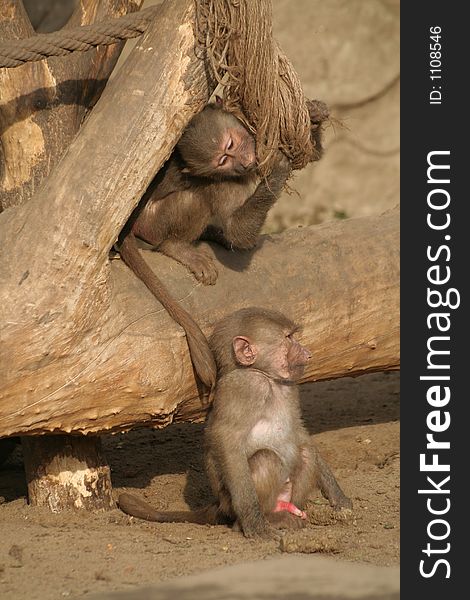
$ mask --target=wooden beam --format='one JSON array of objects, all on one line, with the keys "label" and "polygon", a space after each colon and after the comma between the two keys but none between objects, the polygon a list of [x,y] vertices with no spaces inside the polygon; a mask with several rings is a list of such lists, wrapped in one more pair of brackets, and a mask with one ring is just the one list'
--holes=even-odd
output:
[{"label": "wooden beam", "polygon": [[[318,226],[289,230],[280,235],[264,236],[252,253],[229,252],[215,245],[209,247],[220,261],[219,278],[215,286],[205,287],[197,283],[187,271],[175,262],[157,253],[145,252],[150,263],[207,334],[220,317],[241,307],[253,305],[267,306],[286,312],[303,326],[302,341],[312,352],[313,358],[302,381],[311,381],[399,368],[399,210],[379,216],[332,222]],[[135,278],[120,260],[107,265],[109,277],[106,306],[99,323],[91,322],[78,345],[62,346],[62,355],[53,344],[41,357],[28,355],[28,345],[32,340],[32,332],[26,329],[11,347],[25,350],[8,355],[0,405],[0,435],[55,433],[83,433],[125,430],[142,423],[162,427],[176,420],[197,420],[205,414],[204,399],[199,397],[184,335],[141,282]],[[38,319],[47,326],[61,313],[63,300],[58,289],[58,300]]]},{"label": "wooden beam", "polygon": [[[0,297],[2,332],[0,359],[3,368],[0,398],[2,410],[14,396],[18,406],[29,406],[41,420],[42,402],[37,399],[73,382],[85,365],[80,366],[81,359],[92,347],[105,349],[109,343],[108,320],[119,320],[120,307],[111,304],[114,291],[109,264],[108,253],[124,224],[156,172],[168,157],[182,130],[190,119],[207,101],[209,93],[204,64],[194,53],[194,0],[171,0],[163,4],[157,20],[151,24],[116,76],[108,85],[85,123],[57,166],[29,202],[3,212],[0,216],[0,237],[8,240],[8,256],[0,263]],[[75,423],[64,424],[63,432],[78,430]],[[73,385],[66,403],[73,402],[77,390]],[[41,373],[46,374],[47,384],[43,386]]]}]

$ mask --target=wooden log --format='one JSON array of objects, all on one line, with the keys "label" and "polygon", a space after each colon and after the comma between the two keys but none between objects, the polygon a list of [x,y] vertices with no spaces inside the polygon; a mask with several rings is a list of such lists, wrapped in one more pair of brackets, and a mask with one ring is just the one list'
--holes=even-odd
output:
[{"label": "wooden log", "polygon": [[[65,58],[56,58],[27,64],[17,69],[0,69],[0,159],[3,167],[0,182],[0,210],[26,203],[62,156],[78,130],[85,115],[97,101],[111,73],[123,47],[121,42],[110,47],[98,48],[85,53],[77,53]],[[107,498],[111,491],[109,473],[106,479],[101,462],[96,440],[89,438],[67,442],[62,435],[51,440],[47,435],[34,441],[34,457],[25,461],[26,465],[34,463],[35,468],[29,470],[29,496],[32,504],[45,505],[53,504],[57,510],[80,504],[84,482],[79,486],[75,477],[62,491],[50,471],[49,458],[63,456],[73,465],[72,452],[77,449],[76,464],[82,465],[81,475],[92,487],[83,497],[83,507],[103,508],[109,505]],[[103,3],[98,0],[83,0],[76,7],[64,29],[124,14],[139,7],[142,1],[113,0]],[[33,34],[32,26],[20,0],[5,0],[0,20],[0,34],[6,38],[28,37]],[[26,458],[31,454],[30,444],[23,443],[23,452]],[[90,466],[83,468],[82,456],[86,456]],[[41,457],[45,459],[44,465],[38,462]],[[47,483],[51,483],[51,489],[47,491]],[[108,480],[109,494],[105,493]],[[31,239],[31,246],[37,242]]]},{"label": "wooden log", "polygon": [[[310,381],[399,368],[399,210],[379,216],[333,222],[263,237],[253,252],[229,252],[215,245],[209,246],[220,262],[219,279],[215,286],[203,287],[188,272],[174,261],[156,253],[146,252],[146,258],[189,312],[193,314],[207,334],[214,322],[227,313],[245,306],[258,305],[276,308],[289,314],[303,326],[302,340],[314,354],[303,381]],[[41,357],[28,352],[32,332],[17,330],[18,339],[9,341],[12,347],[1,392],[0,413],[0,435],[79,432],[83,433],[125,430],[139,423],[162,427],[174,421],[198,420],[204,415],[204,399],[199,396],[184,335],[141,282],[135,278],[121,261],[112,261],[109,273],[110,282],[108,303],[98,326],[91,322],[80,343],[58,353],[53,341]],[[61,310],[62,296],[38,319],[47,326]],[[23,348],[24,352],[13,352],[13,348]]]},{"label": "wooden log", "polygon": [[46,506],[53,512],[60,512],[65,509],[106,510],[114,507],[111,484],[110,469],[104,458],[99,437],[86,436],[57,435],[59,436],[48,436],[46,445],[42,437],[30,437],[22,439],[23,452],[28,488],[29,503],[34,506]]},{"label": "wooden log", "polygon": [[[0,161],[2,165],[0,180],[0,211],[27,202],[63,155],[79,128],[84,118],[99,98],[123,47],[123,42],[85,52],[78,52],[66,57],[55,58],[27,64],[14,69],[0,69]],[[111,0],[104,2],[97,0],[81,0],[64,29],[120,16],[138,8],[144,0]],[[32,36],[34,32],[21,0],[3,0],[0,12],[0,38],[13,39]]]},{"label": "wooden log", "polygon": [[[120,307],[109,308],[114,286],[110,278],[108,253],[122,227],[155,173],[168,157],[181,131],[196,111],[204,106],[209,94],[203,62],[194,55],[194,4],[192,0],[176,0],[163,4],[159,22],[152,23],[119,72],[110,83],[72,144],[49,178],[29,202],[3,212],[0,216],[0,237],[8,240],[8,257],[0,263],[2,340],[0,361],[5,367],[5,391],[28,371],[29,384],[15,391],[17,407],[31,399],[42,388],[40,372],[44,367],[48,371],[56,360],[64,366],[73,381],[77,357],[87,347],[106,344],[106,322]],[[47,385],[62,387],[64,372],[60,369]],[[105,131],[107,143],[99,144]],[[3,407],[7,398],[4,394],[0,403]]]},{"label": "wooden log", "polygon": [[[37,393],[42,366],[48,370],[56,358],[72,366],[74,353],[84,344],[96,344],[88,337],[93,328],[100,338],[101,323],[109,317],[110,289],[108,252],[122,226],[157,170],[169,155],[182,129],[209,96],[203,62],[195,57],[193,32],[194,10],[193,0],[177,0],[165,3],[161,15],[138,44],[65,156],[64,152],[81,123],[84,114],[97,100],[118,53],[119,45],[61,59],[51,59],[0,73],[2,96],[0,103],[0,132],[3,164],[0,208],[10,208],[0,216],[0,232],[9,242],[8,260],[1,261],[2,337],[0,363],[8,366],[10,384],[22,376],[23,366],[34,378],[17,393],[15,410],[26,401],[38,417],[42,409],[31,397]],[[99,457],[96,441],[91,438],[43,437],[32,442],[23,441],[29,479],[30,501],[56,510],[77,505],[87,508],[110,507],[110,476]],[[12,31],[5,37],[21,37],[32,33],[20,0],[7,0],[9,10],[0,17],[0,29]],[[82,0],[70,24],[83,23],[109,5],[125,9],[126,1]],[[64,160],[29,203],[32,193],[62,156]],[[23,357],[15,367],[10,359],[13,355]],[[4,396],[0,398],[2,409],[7,407]],[[67,64],[68,70],[51,66]],[[70,432],[76,428],[67,426],[62,431]],[[100,144],[106,133],[106,144]]]},{"label": "wooden log", "polygon": [[[2,339],[0,362],[5,365],[0,392],[0,436],[74,432],[79,433],[125,430],[137,424],[165,425],[176,419],[191,420],[204,415],[183,334],[142,285],[120,262],[109,263],[108,253],[122,227],[156,171],[168,157],[180,133],[193,114],[203,106],[210,92],[203,63],[194,55],[194,0],[173,0],[164,4],[158,22],[152,25],[104,93],[53,173],[29,202],[0,214],[0,234],[9,240],[8,257],[0,262]],[[315,359],[305,378],[310,380],[398,367],[398,214],[300,230],[262,239],[256,252],[240,254],[212,248],[224,264],[216,287],[203,288],[182,268],[163,256],[151,255],[150,262],[207,332],[221,315],[244,305],[263,304],[287,311],[305,326],[304,341],[313,348]]]}]

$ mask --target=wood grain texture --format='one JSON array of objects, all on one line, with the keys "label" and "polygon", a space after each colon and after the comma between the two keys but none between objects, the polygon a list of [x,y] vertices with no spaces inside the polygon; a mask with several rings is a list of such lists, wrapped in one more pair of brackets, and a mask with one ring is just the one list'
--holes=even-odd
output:
[{"label": "wood grain texture", "polygon": [[[203,62],[194,55],[194,4],[192,0],[174,0],[164,3],[158,20],[152,23],[117,75],[109,84],[85,123],[57,166],[29,202],[5,211],[0,216],[0,237],[8,241],[8,259],[0,262],[2,343],[0,347],[0,362],[4,368],[0,404],[3,415],[10,412],[12,399],[15,415],[27,414],[19,407],[28,406],[41,422],[45,414],[41,398],[50,398],[58,416],[62,411],[56,392],[71,385],[65,403],[71,406],[79,386],[79,372],[91,370],[87,359],[81,364],[82,357],[95,347],[106,357],[110,323],[119,322],[121,307],[112,304],[113,288],[108,257],[108,253],[124,224],[157,170],[168,157],[182,130],[190,119],[206,102],[209,94]],[[34,431],[76,431],[77,422],[73,419],[63,427],[35,425]]]},{"label": "wood grain texture", "polygon": [[111,473],[101,450],[101,439],[97,436],[56,436],[30,437],[21,438],[28,489],[28,502],[34,506],[44,506],[53,512],[73,509],[96,510],[108,510],[114,507],[111,482]]},{"label": "wood grain texture", "polygon": [[[0,386],[0,436],[57,433],[94,433],[123,430],[142,423],[162,427],[176,420],[200,419],[204,414],[204,399],[199,396],[184,335],[154,298],[120,261],[109,261],[109,253],[119,233],[156,172],[170,154],[180,134],[193,115],[202,108],[212,90],[202,61],[194,55],[194,0],[166,0],[159,14],[104,92],[59,162],[29,201],[0,213],[0,238],[7,241],[0,266],[1,379]],[[399,367],[398,305],[398,211],[385,215],[289,231],[281,235],[262,238],[254,252],[233,254],[215,246],[212,250],[223,264],[217,285],[207,288],[197,284],[184,268],[161,255],[147,253],[150,263],[208,334],[218,317],[243,306],[265,305],[287,312],[304,326],[303,340],[314,354],[304,380],[308,381]],[[95,0],[83,1],[84,14],[92,16]],[[47,130],[47,141],[60,134],[58,122]],[[7,5],[16,10],[20,3],[8,0]]]},{"label": "wood grain texture", "polygon": [[[121,43],[106,47],[100,47],[84,53],[80,52],[73,53],[66,57],[52,58],[35,63],[28,63],[16,69],[0,69],[0,160],[2,164],[0,179],[0,210],[26,203],[37,190],[63,155],[80,127],[85,116],[89,112],[100,96],[123,47]],[[77,6],[69,21],[63,28],[89,24],[125,14],[138,9],[143,0],[82,0]],[[8,0],[0,18],[0,36],[6,39],[30,37],[34,32],[20,0]]]},{"label": "wood grain texture", "polygon": [[[205,287],[196,283],[183,267],[158,253],[145,252],[150,264],[168,284],[174,294],[208,334],[216,321],[228,312],[251,305],[272,307],[287,313],[303,326],[301,339],[314,355],[302,381],[311,381],[399,368],[399,211],[395,210],[380,216],[334,222],[306,228],[289,230],[279,235],[263,237],[254,251],[243,253],[230,252],[214,245],[210,247],[220,261],[219,280],[215,286]],[[66,346],[61,331],[61,297],[51,304],[40,321],[51,328],[49,353],[42,355],[26,353],[28,342],[39,333],[27,328],[17,330],[22,339],[10,340],[11,353],[0,403],[0,435],[78,432],[83,433],[124,430],[140,424],[162,427],[174,421],[196,420],[204,416],[205,403],[198,393],[184,335],[141,282],[136,279],[121,261],[117,260],[107,270],[107,279],[98,283],[109,290],[107,306],[100,305],[100,319],[89,323],[86,331],[81,324],[79,344]],[[52,332],[61,343],[57,347]],[[26,352],[16,352],[21,346]]]}]

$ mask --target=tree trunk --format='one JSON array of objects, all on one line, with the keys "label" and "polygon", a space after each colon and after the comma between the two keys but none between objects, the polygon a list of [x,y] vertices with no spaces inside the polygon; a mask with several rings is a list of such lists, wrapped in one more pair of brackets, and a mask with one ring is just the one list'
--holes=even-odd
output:
[{"label": "tree trunk", "polygon": [[[111,73],[123,47],[122,43],[95,49],[84,53],[76,53],[64,58],[55,58],[27,64],[15,69],[0,69],[0,161],[2,165],[0,180],[0,210],[26,203],[65,152],[87,113],[97,101]],[[109,508],[110,489],[109,467],[95,465],[104,465],[101,454],[96,454],[99,441],[88,438],[66,441],[63,436],[52,439],[48,436],[23,445],[27,465],[34,465],[29,470],[29,497],[33,504],[54,506],[58,510],[68,506],[78,506],[85,483],[89,488],[83,497],[83,507]],[[96,0],[81,0],[64,28],[87,24],[111,17],[117,17],[139,8],[143,0],[110,0],[103,2]],[[21,0],[3,0],[0,18],[0,37],[13,39],[31,36],[34,32]],[[54,456],[67,456],[73,465],[72,455],[76,449],[78,453],[75,459],[77,466],[82,464],[82,457],[86,457],[90,466],[81,470],[84,479],[80,484],[75,478],[61,491],[55,471],[49,473],[49,459]],[[41,243],[34,235],[25,241],[39,252]],[[62,462],[57,459],[51,463],[55,469]],[[34,461],[31,453],[31,445],[34,445]],[[15,235],[15,231],[11,230],[6,234]],[[41,465],[42,457],[46,462]],[[52,487],[47,491],[49,482]]]},{"label": "tree trunk", "polygon": [[71,436],[57,435],[59,436],[47,436],[47,444],[42,437],[30,437],[22,439],[23,452],[28,488],[29,503],[35,506],[46,506],[53,512],[59,512],[65,509],[107,510],[114,507],[111,484],[110,469],[106,463],[101,450],[101,443],[99,437]]},{"label": "tree trunk", "polygon": [[[0,210],[26,203],[63,155],[79,128],[86,115],[98,99],[112,71],[124,44],[120,43],[70,55],[29,63],[14,69],[0,69],[0,161],[2,168],[0,175]],[[81,0],[64,29],[120,16],[139,8],[143,0]],[[35,33],[20,0],[2,0],[2,9],[0,13],[0,38],[11,39],[29,37]]]},{"label": "tree trunk", "polygon": [[[214,245],[210,247],[219,260],[219,278],[215,286],[200,286],[181,265],[158,253],[145,252],[146,259],[207,334],[217,319],[234,310],[249,305],[267,306],[286,312],[303,326],[302,340],[312,351],[313,357],[302,381],[310,381],[399,368],[399,212],[395,210],[382,216],[353,219],[287,231],[279,235],[263,237],[253,252],[230,252]],[[55,345],[40,359],[13,350],[31,344],[31,331],[17,331],[16,339],[6,338],[4,346],[11,348],[2,390],[3,399],[0,405],[0,435],[79,432],[83,433],[125,430],[137,424],[152,424],[161,428],[175,420],[196,420],[204,415],[204,399],[199,397],[184,334],[141,283],[120,260],[114,260],[110,268],[108,304],[98,328],[91,325],[79,347],[72,347],[63,355],[58,355]],[[42,320],[47,325],[56,322],[51,307]]]},{"label": "tree trunk", "polygon": [[[0,361],[6,366],[1,391],[0,435],[4,435],[11,411],[20,418],[31,410],[35,415],[36,426],[21,431],[49,432],[55,430],[40,424],[44,399],[48,396],[61,421],[62,406],[72,406],[80,396],[86,404],[89,400],[79,387],[80,372],[84,370],[92,376],[93,362],[105,360],[112,380],[114,367],[108,359],[109,335],[115,336],[114,324],[124,324],[121,305],[115,301],[120,292],[113,280],[108,254],[124,224],[154,175],[170,154],[182,130],[195,112],[202,108],[209,95],[204,63],[194,55],[194,0],[173,0],[162,5],[159,21],[153,23],[104,92],[62,159],[30,201],[0,214],[0,235],[8,239],[8,259],[0,262],[0,278],[4,284],[0,292],[3,328]],[[55,431],[65,433],[82,430],[73,417]],[[101,406],[91,410],[99,422],[103,415]],[[61,401],[55,395],[59,388],[67,392]],[[123,338],[118,334],[118,347]],[[104,414],[109,412],[105,401]],[[90,350],[94,357],[90,364]]]}]

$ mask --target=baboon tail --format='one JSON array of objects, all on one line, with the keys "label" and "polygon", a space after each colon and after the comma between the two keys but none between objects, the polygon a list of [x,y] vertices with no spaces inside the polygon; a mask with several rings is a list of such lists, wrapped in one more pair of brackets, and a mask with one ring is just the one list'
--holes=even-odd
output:
[{"label": "baboon tail", "polygon": [[216,378],[216,364],[205,335],[189,313],[185,311],[171,295],[163,284],[146,262],[140,252],[133,233],[129,232],[120,242],[119,251],[123,260],[148,288],[173,318],[185,331],[192,361],[198,376],[209,389],[213,388]]},{"label": "baboon tail", "polygon": [[219,515],[218,504],[212,504],[198,510],[192,511],[158,511],[149,504],[138,497],[128,493],[123,493],[119,495],[118,502],[119,508],[128,515],[149,521],[162,522],[185,522],[201,524],[210,524],[214,525],[223,522]]}]

